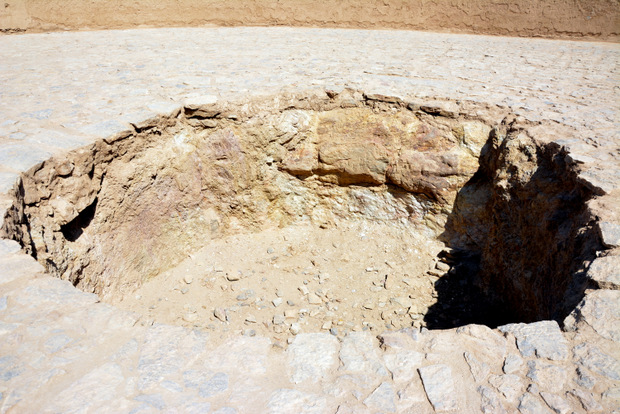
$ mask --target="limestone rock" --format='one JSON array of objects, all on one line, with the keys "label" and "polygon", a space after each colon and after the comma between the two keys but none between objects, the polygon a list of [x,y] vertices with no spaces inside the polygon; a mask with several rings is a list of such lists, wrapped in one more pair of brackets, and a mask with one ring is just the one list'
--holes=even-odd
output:
[{"label": "limestone rock", "polygon": [[447,117],[454,118],[458,116],[459,109],[457,105],[453,102],[445,101],[432,101],[420,105],[420,110],[433,115],[438,115]]},{"label": "limestone rock", "polygon": [[460,406],[453,381],[451,368],[446,365],[439,364],[423,367],[418,369],[426,393],[429,400],[433,406],[436,412],[459,412]]},{"label": "limestone rock", "polygon": [[208,398],[218,394],[224,392],[228,389],[229,383],[229,379],[227,373],[220,372],[215,374],[209,379],[203,382],[198,385],[198,389],[200,396],[204,398]]},{"label": "limestone rock", "polygon": [[489,378],[489,383],[502,393],[506,399],[510,402],[515,402],[517,398],[522,392],[523,387],[523,383],[520,377],[512,374],[508,374],[504,375],[491,375]]},{"label": "limestone rock", "polygon": [[[600,375],[616,381],[620,381],[620,361],[604,353],[597,347],[588,343],[583,343],[574,347],[573,352],[577,363]],[[582,379],[588,384],[591,380]],[[580,379],[583,377],[580,374]]]},{"label": "limestone rock", "polygon": [[459,327],[456,332],[461,335],[467,335],[460,338],[467,344],[467,348],[475,353],[480,358],[483,360],[488,359],[494,360],[503,358],[506,353],[506,338],[505,338],[495,330],[483,325],[470,324],[462,327]]},{"label": "limestone rock", "polygon": [[387,382],[383,382],[364,400],[364,404],[375,411],[384,412],[396,412],[395,393],[393,388],[391,384]]},{"label": "limestone rock", "polygon": [[214,316],[218,319],[223,322],[226,322],[228,319],[228,315],[226,310],[218,307],[213,312]]},{"label": "limestone rock", "polygon": [[325,142],[319,148],[319,160],[321,163],[319,168],[326,173],[332,171],[337,172],[339,178],[339,182],[348,184],[361,183],[381,184],[385,182],[385,176],[389,162],[388,153],[385,147],[379,144],[373,143],[339,143]]},{"label": "limestone rock", "polygon": [[408,383],[405,388],[397,392],[398,398],[398,407],[399,411],[426,414],[431,414],[433,410],[428,400],[420,379],[416,377],[416,379]]},{"label": "limestone rock", "polygon": [[548,391],[554,393],[561,392],[563,389],[567,375],[566,369],[556,365],[546,363],[539,360],[532,361],[529,361],[527,365],[529,369],[527,376],[529,378],[535,383],[539,385],[542,390]]},{"label": "limestone rock", "polygon": [[486,386],[479,386],[477,389],[481,396],[481,403],[480,410],[485,414],[506,414],[507,412],[502,403],[498,395],[490,388]]},{"label": "limestone rock", "polygon": [[529,393],[525,393],[519,398],[519,402],[518,409],[521,414],[553,414],[553,412],[547,408],[545,404],[533,395]]},{"label": "limestone rock", "polygon": [[338,364],[338,355],[339,341],[333,336],[328,334],[316,333],[306,333],[304,334],[298,334],[291,345],[287,348],[288,360],[288,365],[291,372],[291,381],[294,383],[299,383],[307,381],[316,382],[326,377],[329,372],[336,369]]},{"label": "limestone rock", "polygon": [[476,382],[480,382],[484,380],[490,372],[490,367],[484,362],[479,360],[469,352],[465,352],[464,357]]},{"label": "limestone rock", "polygon": [[327,403],[325,397],[292,389],[279,389],[271,394],[269,401],[267,405],[270,414],[283,414],[296,413],[319,414],[325,413]]},{"label": "limestone rock", "polygon": [[611,402],[612,404],[620,402],[620,387],[612,387],[605,391],[602,396],[603,400],[607,400]]},{"label": "limestone rock", "polygon": [[569,390],[568,395],[571,395],[577,398],[584,410],[588,413],[593,413],[602,412],[603,408],[600,403],[595,400],[592,393],[588,392],[578,389],[574,389],[570,391]]},{"label": "limestone rock", "polygon": [[315,145],[306,143],[304,143],[297,147],[292,151],[287,152],[282,161],[282,169],[294,175],[309,175],[318,169],[319,164],[318,159],[318,151]]},{"label": "limestone rock", "polygon": [[416,370],[421,366],[425,359],[425,355],[426,354],[410,350],[405,350],[392,353],[388,353],[384,354],[385,367],[392,373],[392,377],[395,382],[409,382],[413,380],[416,375]]},{"label": "limestone rock", "polygon": [[20,251],[21,247],[16,241],[12,240],[4,239],[0,239],[0,256],[11,254]]},{"label": "limestone rock", "polygon": [[552,360],[565,360],[568,356],[568,351],[567,342],[562,333],[556,321],[541,321],[528,324],[511,324],[502,326],[497,329],[505,333],[512,333],[516,338],[518,347],[521,353],[525,357],[530,357],[534,355],[540,358],[546,358]]},{"label": "limestone rock", "polygon": [[593,388],[596,383],[596,378],[589,374],[585,368],[580,365],[577,369],[577,377],[575,381],[579,386],[589,390]]},{"label": "limestone rock", "polygon": [[599,231],[603,245],[609,248],[614,248],[620,246],[620,225],[614,223],[603,221],[597,222]]},{"label": "limestone rock", "polygon": [[287,144],[299,134],[307,130],[310,126],[312,119],[311,115],[307,112],[301,110],[294,109],[283,111],[279,117],[275,119],[272,125],[275,131],[276,141],[281,145]]},{"label": "limestone rock", "polygon": [[403,188],[408,191],[421,194],[425,194],[435,199],[444,200],[447,194],[453,187],[450,181],[444,177],[456,175],[459,173],[458,166],[458,157],[454,154],[437,154],[408,150],[403,152],[397,160],[391,164],[387,174],[389,181]]},{"label": "limestone rock", "polygon": [[117,387],[124,383],[125,379],[123,375],[122,369],[118,364],[112,363],[106,363],[88,372],[65,389],[58,393],[50,404],[49,409],[58,412],[64,412],[73,410],[78,406],[83,410],[97,406],[102,403],[111,402],[117,395]]},{"label": "limestone rock", "polygon": [[510,354],[506,356],[504,363],[503,368],[504,373],[508,374],[512,374],[516,372],[520,369],[523,364],[523,359],[519,356],[515,354]]},{"label": "limestone rock", "polygon": [[294,335],[298,335],[301,331],[301,326],[299,323],[295,322],[293,323],[292,323],[289,329],[290,332]]},{"label": "limestone rock", "polygon": [[342,363],[341,370],[353,373],[368,374],[382,376],[387,376],[388,374],[378,354],[378,349],[375,347],[372,335],[367,332],[352,332],[345,336],[342,342],[340,352],[340,359]]},{"label": "limestone rock", "polygon": [[308,303],[314,305],[318,305],[323,303],[319,296],[318,296],[314,293],[310,293],[307,298],[308,299]]},{"label": "limestone rock", "polygon": [[566,400],[559,396],[551,393],[541,392],[540,394],[544,401],[555,413],[560,414],[568,414],[571,410],[571,406]]},{"label": "limestone rock", "polygon": [[620,291],[616,290],[598,290],[588,292],[584,298],[570,315],[564,320],[565,329],[572,331],[577,330],[582,323],[590,326],[600,335],[605,338],[618,342],[620,341]]},{"label": "limestone rock", "polygon": [[600,257],[594,260],[590,266],[587,273],[587,277],[598,285],[602,289],[609,289],[620,290],[620,256],[607,256],[605,257]]}]

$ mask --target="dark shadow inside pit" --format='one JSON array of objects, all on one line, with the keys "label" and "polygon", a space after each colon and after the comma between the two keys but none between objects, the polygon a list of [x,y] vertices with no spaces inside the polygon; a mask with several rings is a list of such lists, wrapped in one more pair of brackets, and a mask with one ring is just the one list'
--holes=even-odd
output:
[{"label": "dark shadow inside pit", "polygon": [[428,329],[447,329],[472,324],[482,324],[493,328],[506,323],[517,321],[518,317],[501,303],[486,295],[480,287],[479,275],[480,269],[480,254],[474,251],[462,250],[453,250],[449,256],[442,254],[440,259],[451,265],[451,270],[436,281],[434,285],[437,293],[437,303],[431,306],[425,316],[424,321]]},{"label": "dark shadow inside pit", "polygon": [[436,281],[437,303],[430,307],[424,319],[429,329],[446,329],[473,323],[494,327],[512,322],[530,322],[553,319],[561,323],[583,298],[585,290],[591,287],[586,276],[587,267],[602,247],[599,236],[586,203],[594,194],[579,181],[573,168],[567,164],[565,151],[551,145],[536,147],[536,166],[526,180],[517,174],[510,175],[511,165],[503,164],[502,181],[498,179],[499,157],[505,157],[506,148],[491,146],[492,136],[482,152],[480,169],[459,192],[441,238],[450,248],[439,260],[450,266],[450,270]]},{"label": "dark shadow inside pit", "polygon": [[88,227],[93,219],[95,215],[98,200],[96,197],[92,204],[91,204],[78,214],[72,221],[61,226],[61,231],[66,240],[71,242],[75,242],[83,233],[84,229]]}]

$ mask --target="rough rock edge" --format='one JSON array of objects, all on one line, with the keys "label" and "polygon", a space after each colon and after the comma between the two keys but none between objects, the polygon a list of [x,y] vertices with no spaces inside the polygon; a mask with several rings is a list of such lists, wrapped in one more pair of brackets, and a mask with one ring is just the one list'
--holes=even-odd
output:
[{"label": "rough rock edge", "polygon": [[[169,112],[127,125],[126,129],[92,143],[84,148],[108,144],[132,138],[141,132],[168,125],[181,116],[189,120],[227,119],[240,121],[260,112],[267,111],[280,111],[291,108],[312,110],[318,107],[317,102],[322,103],[321,110],[327,110],[340,107],[362,106],[364,102],[376,105],[385,109],[391,107],[406,107],[414,111],[419,110],[428,114],[457,118],[461,117],[492,124],[510,115],[509,111],[499,106],[463,101],[455,101],[447,99],[420,99],[374,93],[367,94],[360,91],[345,88],[337,90],[327,89],[293,93],[287,93],[226,101],[218,101],[210,97],[204,102],[187,102],[182,105],[170,106]],[[549,121],[532,122],[519,117],[512,118],[537,142],[558,145],[558,130],[563,133],[562,137],[579,138],[579,132],[570,127]],[[617,198],[616,192],[603,189],[596,183],[588,181],[588,176],[581,173],[597,167],[587,163],[572,161],[579,158],[579,153],[566,148],[574,167],[580,173],[579,177],[586,185],[596,189],[599,203]],[[12,194],[17,192],[24,174],[32,175],[42,167],[46,160],[22,172],[12,191],[0,195],[0,213],[3,218],[3,226],[0,232],[0,237],[6,239],[6,219],[12,204]],[[616,217],[620,215],[620,205],[612,203],[608,204],[616,207],[611,211],[596,210],[597,222],[605,221],[615,226],[620,225]],[[608,246],[608,250],[598,252],[598,257],[593,263],[605,260],[620,264],[620,259],[614,246]],[[580,311],[577,307],[569,317],[573,321],[565,332],[578,333],[582,328]],[[603,290],[618,289],[617,284],[598,283],[598,288]],[[582,303],[588,302],[588,295],[596,291],[590,290],[585,292]],[[52,156],[52,159],[61,159],[67,152]],[[550,128],[550,134],[544,133],[546,127]],[[589,275],[591,279],[598,281],[594,276]]]},{"label": "rough rock edge", "polygon": [[[597,167],[580,161],[579,153],[557,142],[580,138],[577,130],[554,121],[531,122],[519,116],[513,116],[507,108],[497,105],[481,104],[476,102],[438,98],[412,98],[406,95],[396,96],[392,94],[371,93],[345,88],[328,88],[296,92],[285,92],[273,95],[221,101],[212,95],[178,104],[169,103],[165,109],[166,113],[154,115],[145,119],[119,126],[119,131],[107,137],[93,141],[87,148],[133,138],[140,132],[161,128],[174,122],[178,118],[182,117],[189,121],[206,119],[243,121],[262,112],[274,112],[293,108],[298,109],[327,111],[332,109],[366,105],[378,107],[385,110],[390,107],[408,108],[413,111],[420,111],[430,115],[481,121],[488,124],[496,124],[508,117],[538,143],[559,145],[567,150],[567,159],[577,171],[580,179],[587,186],[593,188],[599,197],[596,201],[603,202],[611,194],[616,192],[601,188],[584,173]],[[620,207],[618,211],[604,212],[597,208],[597,221],[620,227],[620,221],[615,220],[615,216],[620,214]],[[13,190],[0,195],[0,213],[4,220],[13,198],[12,194],[21,178],[16,183]],[[36,164],[20,175],[32,175],[44,165],[47,160]],[[68,151],[53,155],[52,159],[62,159]],[[612,249],[618,246],[612,245],[607,249]],[[1,237],[6,237],[5,233],[0,233]],[[606,251],[600,254],[607,256]]]}]

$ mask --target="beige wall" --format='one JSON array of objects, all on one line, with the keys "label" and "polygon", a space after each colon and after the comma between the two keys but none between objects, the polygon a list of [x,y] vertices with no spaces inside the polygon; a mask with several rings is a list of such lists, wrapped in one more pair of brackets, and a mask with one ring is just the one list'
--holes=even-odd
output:
[{"label": "beige wall", "polygon": [[272,25],[407,29],[520,36],[540,36],[554,38],[580,38],[618,41],[620,37],[620,0],[364,0],[106,0],[3,0],[0,4],[0,28],[4,31],[31,31],[124,28],[140,26],[259,25]]}]

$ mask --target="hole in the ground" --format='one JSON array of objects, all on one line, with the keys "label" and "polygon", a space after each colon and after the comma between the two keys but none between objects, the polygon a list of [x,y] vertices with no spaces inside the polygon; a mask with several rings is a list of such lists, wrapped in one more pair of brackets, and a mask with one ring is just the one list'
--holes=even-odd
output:
[{"label": "hole in the ground", "polygon": [[94,217],[96,211],[96,207],[98,199],[96,197],[93,202],[83,210],[70,222],[60,226],[61,233],[68,242],[76,242],[83,233],[85,228],[90,224]]},{"label": "hole in the ground", "polygon": [[229,332],[269,335],[282,341],[298,331],[328,330],[338,336],[354,329],[380,331],[410,327],[447,328],[471,323],[496,324],[554,318],[561,321],[583,295],[586,285],[583,272],[600,247],[585,203],[592,195],[578,180],[561,147],[535,136],[540,130],[500,108],[464,103],[407,104],[396,99],[346,92],[276,97],[237,103],[189,106],[179,113],[136,126],[135,131],[72,152],[61,159],[52,159],[24,174],[2,232],[20,243],[54,274],[117,305],[143,314],[142,323],[157,321]]}]

